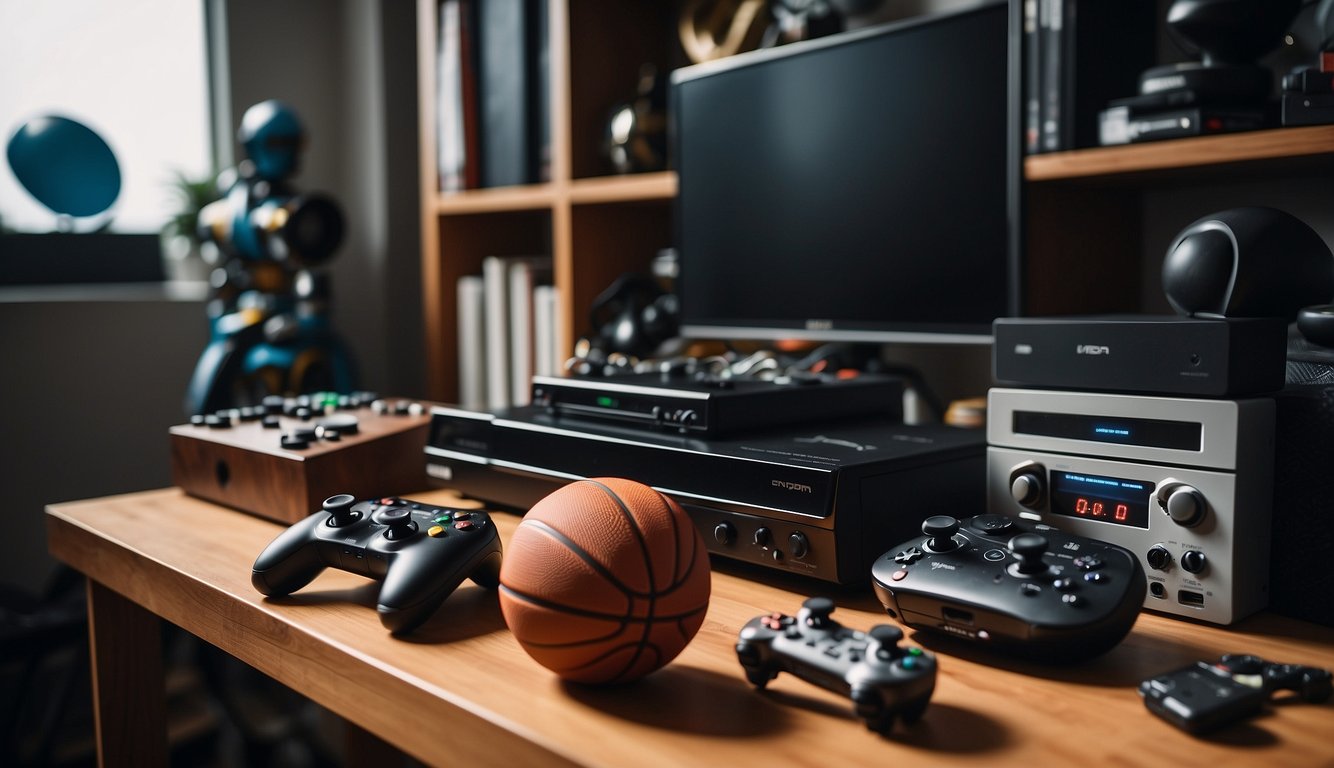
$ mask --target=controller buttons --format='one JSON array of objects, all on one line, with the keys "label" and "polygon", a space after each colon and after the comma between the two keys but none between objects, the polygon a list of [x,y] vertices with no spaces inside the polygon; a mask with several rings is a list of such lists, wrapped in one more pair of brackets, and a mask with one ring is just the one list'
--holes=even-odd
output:
[{"label": "controller buttons", "polygon": [[263,429],[276,429],[281,428],[281,420],[279,416],[275,415],[267,415],[262,418],[261,423]]},{"label": "controller buttons", "polygon": [[450,513],[446,512],[442,512],[433,517],[431,521],[436,524],[447,524],[453,521]]},{"label": "controller buttons", "polygon": [[1043,589],[1038,585],[1030,582],[1027,582],[1020,585],[1020,593],[1026,597],[1036,597],[1040,595]]},{"label": "controller buttons", "polygon": [[908,571],[905,569],[901,569],[896,571],[891,574],[890,579],[894,581],[900,581],[908,576]]},{"label": "controller buttons", "polygon": [[1095,555],[1087,555],[1078,557],[1074,561],[1074,565],[1081,570],[1090,571],[1096,570],[1101,568],[1105,565],[1104,561]]},{"label": "controller buttons", "polygon": [[1076,608],[1086,605],[1087,601],[1084,597],[1076,594],[1064,594],[1061,598],[1063,604]]},{"label": "controller buttons", "polygon": [[428,529],[427,534],[432,538],[441,538],[446,535],[447,531],[442,525],[434,525]]},{"label": "controller buttons", "polygon": [[472,519],[475,517],[474,513],[466,511],[460,511],[453,513],[456,520],[465,520]]},{"label": "controller buttons", "polygon": [[309,441],[301,438],[294,433],[289,433],[282,436],[280,440],[280,444],[282,448],[292,450],[301,450],[309,447]]},{"label": "controller buttons", "polygon": [[920,660],[916,657],[912,656],[906,656],[898,660],[899,666],[906,671],[911,671],[917,669],[921,664]]},{"label": "controller buttons", "polygon": [[924,554],[921,549],[914,546],[895,555],[894,560],[899,563],[906,565],[911,564],[922,558]]},{"label": "controller buttons", "polygon": [[1003,515],[994,514],[979,515],[970,522],[970,527],[977,531],[986,535],[997,536],[1006,534],[1015,527],[1013,520]]},{"label": "controller buttons", "polygon": [[1099,584],[1104,584],[1110,582],[1110,577],[1104,573],[1095,571],[1084,574],[1084,581],[1088,583]]},{"label": "controller buttons", "polygon": [[454,524],[454,529],[462,531],[472,531],[477,528],[477,524],[469,520],[465,520],[463,521],[459,521]]},{"label": "controller buttons", "polygon": [[1065,577],[1057,579],[1053,582],[1053,586],[1057,591],[1064,592],[1071,592],[1077,589],[1077,583],[1073,578]]},{"label": "controller buttons", "polygon": [[1001,562],[1007,558],[1007,552],[1003,550],[995,548],[992,548],[983,553],[983,559],[989,562]]}]

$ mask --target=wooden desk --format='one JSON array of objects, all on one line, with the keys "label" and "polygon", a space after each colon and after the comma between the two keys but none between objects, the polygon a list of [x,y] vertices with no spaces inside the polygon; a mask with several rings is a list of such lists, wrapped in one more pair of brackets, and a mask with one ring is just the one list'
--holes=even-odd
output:
[{"label": "wooden desk", "polygon": [[[265,600],[250,586],[250,564],[282,526],[204,502],[171,489],[51,506],[48,511],[49,544],[54,555],[88,576],[99,755],[107,765],[161,765],[165,754],[158,617],[179,625],[426,763],[462,765],[717,766],[766,765],[1060,765],[1303,766],[1334,764],[1334,705],[1280,704],[1253,721],[1206,740],[1188,736],[1147,713],[1134,688],[1145,677],[1226,652],[1251,652],[1274,660],[1334,667],[1334,630],[1263,614],[1228,630],[1144,614],[1127,640],[1106,656],[1077,667],[1045,667],[984,655],[958,641],[910,633],[909,640],[939,652],[940,675],[932,702],[923,720],[881,739],[853,716],[850,702],[783,674],[762,694],[746,683],[733,651],[737,632],[746,621],[767,610],[796,611],[804,597],[824,590],[815,582],[748,579],[725,565],[714,568],[711,608],[701,632],[674,663],[634,685],[596,689],[564,683],[527,657],[505,627],[494,593],[466,582],[428,623],[407,639],[391,638],[374,613],[376,584],[345,572],[328,569],[309,586],[287,599]],[[860,630],[888,620],[870,592],[835,595],[839,621]],[[440,505],[458,501],[445,491],[413,496]],[[499,512],[495,517],[506,539],[519,519]]]}]

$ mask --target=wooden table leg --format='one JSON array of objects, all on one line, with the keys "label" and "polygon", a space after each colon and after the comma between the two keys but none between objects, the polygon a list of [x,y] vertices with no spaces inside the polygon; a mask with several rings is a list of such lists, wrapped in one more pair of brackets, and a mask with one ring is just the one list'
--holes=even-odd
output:
[{"label": "wooden table leg", "polygon": [[166,766],[167,748],[164,681],[160,618],[130,600],[90,579],[88,583],[88,606],[93,698],[98,760],[99,766]]}]

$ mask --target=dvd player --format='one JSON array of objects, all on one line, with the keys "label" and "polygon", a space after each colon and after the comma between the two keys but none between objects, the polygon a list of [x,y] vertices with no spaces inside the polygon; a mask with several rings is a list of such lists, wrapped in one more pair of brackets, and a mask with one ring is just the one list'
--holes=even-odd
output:
[{"label": "dvd player", "polygon": [[713,554],[839,584],[869,584],[871,564],[891,546],[916,534],[922,518],[936,514],[964,515],[985,508],[985,437],[981,431],[933,425],[906,425],[890,419],[855,420],[777,429],[724,439],[707,439],[552,416],[542,408],[530,406],[494,415],[436,406],[426,452],[428,476],[465,494],[498,505],[526,509],[559,486],[578,479],[603,476],[624,477],[642,482],[672,497],[687,511]]},{"label": "dvd player", "polygon": [[551,415],[618,421],[626,424],[715,437],[789,424],[829,421],[844,417],[863,416],[901,420],[904,386],[900,378],[881,374],[860,374],[846,379],[828,374],[802,374],[763,379],[674,372],[662,373],[648,372],[596,378],[541,376],[532,377],[532,403],[545,407]]}]

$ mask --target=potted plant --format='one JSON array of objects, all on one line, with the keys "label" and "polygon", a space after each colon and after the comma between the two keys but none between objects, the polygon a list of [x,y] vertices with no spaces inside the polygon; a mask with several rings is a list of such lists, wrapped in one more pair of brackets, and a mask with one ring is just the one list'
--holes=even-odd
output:
[{"label": "potted plant", "polygon": [[202,254],[198,230],[199,214],[202,208],[220,197],[218,188],[212,176],[193,178],[177,170],[171,185],[176,211],[165,225],[161,233],[165,276],[170,281],[206,281],[212,268]]}]

